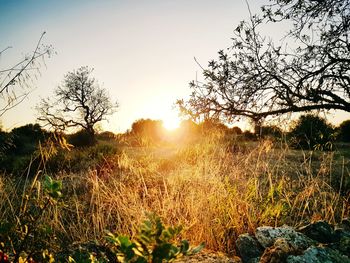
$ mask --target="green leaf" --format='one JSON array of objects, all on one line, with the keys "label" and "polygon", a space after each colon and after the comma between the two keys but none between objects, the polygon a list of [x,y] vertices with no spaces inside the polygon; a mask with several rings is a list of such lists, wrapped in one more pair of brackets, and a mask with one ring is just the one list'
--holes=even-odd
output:
[{"label": "green leaf", "polygon": [[52,198],[56,199],[62,196],[61,189],[62,191],[62,182],[57,180],[53,180],[51,177],[46,175],[44,178],[43,183],[43,187],[44,191],[48,193]]},{"label": "green leaf", "polygon": [[191,255],[199,253],[205,246],[205,243],[201,243],[200,245],[196,247],[191,249],[189,253]]},{"label": "green leaf", "polygon": [[129,247],[133,245],[134,244],[130,241],[129,237],[120,235],[117,238],[117,240],[120,246],[123,247]]},{"label": "green leaf", "polygon": [[186,240],[182,240],[181,243],[181,253],[185,255],[187,254],[190,246],[188,241]]}]

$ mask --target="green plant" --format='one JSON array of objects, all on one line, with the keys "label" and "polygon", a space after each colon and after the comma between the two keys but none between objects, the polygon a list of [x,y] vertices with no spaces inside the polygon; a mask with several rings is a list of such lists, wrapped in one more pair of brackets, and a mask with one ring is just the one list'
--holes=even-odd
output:
[{"label": "green plant", "polygon": [[341,123],[337,129],[338,136],[337,136],[340,141],[346,142],[350,142],[350,120],[346,120]]},{"label": "green plant", "polygon": [[294,124],[290,133],[292,140],[292,145],[297,148],[307,149],[330,150],[332,149],[332,142],[334,139],[334,130],[332,126],[325,119],[316,115],[308,114],[306,115],[302,115]]},{"label": "green plant", "polygon": [[69,143],[76,147],[86,147],[95,145],[97,141],[94,135],[92,135],[85,130],[81,130],[77,132],[68,136],[68,139]]},{"label": "green plant", "polygon": [[9,203],[12,212],[7,218],[5,217],[0,224],[0,243],[4,245],[4,250],[14,262],[31,262],[33,258],[41,262],[46,261],[52,262],[52,255],[48,252],[48,248],[55,245],[48,241],[54,239],[54,234],[45,217],[48,214],[49,210],[57,205],[62,195],[61,191],[62,185],[61,181],[53,180],[50,176],[45,176],[41,182],[35,178],[31,186],[23,191],[22,199],[18,207],[13,207],[14,204]]},{"label": "green plant", "polygon": [[180,226],[176,227],[165,227],[162,222],[161,219],[153,214],[149,214],[148,219],[144,221],[140,228],[139,233],[134,240],[130,240],[129,237],[121,235],[117,236],[110,232],[109,231],[106,238],[110,245],[111,249],[115,254],[119,262],[134,262],[141,263],[146,262],[160,263],[164,261],[168,262],[185,255],[191,255],[199,252],[203,249],[204,245],[203,243],[195,248],[190,248],[189,242],[186,240],[181,240],[177,245],[173,242],[179,235],[182,229]]}]

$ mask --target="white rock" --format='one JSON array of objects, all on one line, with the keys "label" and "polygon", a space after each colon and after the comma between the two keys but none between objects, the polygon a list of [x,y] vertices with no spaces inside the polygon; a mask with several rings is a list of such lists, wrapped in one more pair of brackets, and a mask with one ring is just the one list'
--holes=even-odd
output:
[{"label": "white rock", "polygon": [[284,238],[296,248],[301,249],[303,250],[316,243],[315,241],[300,233],[295,231],[292,227],[275,227],[277,228],[267,226],[263,226],[256,229],[255,236],[259,243],[265,248],[272,246],[278,238]]}]

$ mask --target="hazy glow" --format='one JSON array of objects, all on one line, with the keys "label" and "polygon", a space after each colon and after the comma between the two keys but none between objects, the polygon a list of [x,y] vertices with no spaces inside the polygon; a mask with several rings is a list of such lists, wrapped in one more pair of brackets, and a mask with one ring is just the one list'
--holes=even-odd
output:
[{"label": "hazy glow", "polygon": [[[111,1],[80,0],[72,1],[67,0],[53,1],[40,0],[32,1],[2,0],[0,4],[0,50],[8,46],[14,47],[0,57],[0,69],[13,64],[34,48],[39,37],[43,31],[47,32],[44,42],[53,45],[58,54],[45,62],[47,66],[41,69],[41,77],[33,82],[33,91],[23,103],[3,116],[1,121],[6,129],[35,122],[36,118],[35,106],[42,97],[52,96],[54,90],[62,81],[67,72],[86,65],[95,68],[94,75],[102,87],[107,89],[113,101],[117,100],[121,108],[102,125],[103,129],[115,132],[122,132],[130,128],[134,121],[141,118],[162,119],[167,127],[174,127],[178,117],[173,105],[177,98],[187,98],[191,92],[188,85],[191,80],[201,76],[201,70],[192,57],[196,57],[203,67],[207,66],[209,60],[217,58],[217,51],[230,46],[234,30],[238,23],[249,16],[245,0],[224,0],[220,1],[204,0],[178,1],[164,0],[134,1],[125,0]],[[252,13],[258,12],[261,6],[269,0],[248,0]],[[275,27],[272,31],[279,31]]]},{"label": "hazy glow", "polygon": [[168,131],[172,131],[178,128],[179,128],[180,122],[180,120],[178,119],[172,118],[168,118],[164,120],[163,119],[163,124],[164,128],[168,130]]}]

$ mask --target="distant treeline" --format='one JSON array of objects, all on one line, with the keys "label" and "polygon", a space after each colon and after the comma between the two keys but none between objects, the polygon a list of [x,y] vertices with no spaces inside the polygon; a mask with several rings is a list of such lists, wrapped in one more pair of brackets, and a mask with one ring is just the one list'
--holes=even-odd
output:
[{"label": "distant treeline", "polygon": [[[30,164],[38,167],[43,161],[41,155],[49,155],[49,162],[45,167],[55,171],[62,169],[77,169],[84,166],[84,162],[90,162],[97,159],[103,159],[105,154],[115,153],[120,146],[140,147],[161,146],[172,144],[178,144],[195,143],[205,136],[215,136],[225,140],[255,140],[267,138],[275,140],[283,140],[295,148],[326,150],[332,150],[335,142],[350,142],[350,120],[345,121],[337,127],[332,126],[325,119],[315,115],[310,114],[300,116],[298,120],[291,124],[290,131],[284,131],[276,125],[261,125],[255,134],[250,131],[243,131],[238,127],[230,127],[217,120],[209,119],[199,123],[188,120],[182,121],[178,129],[171,131],[167,131],[160,120],[144,119],[137,120],[132,124],[131,129],[122,134],[117,135],[111,132],[102,132],[95,135],[97,140],[91,141],[91,136],[84,131],[80,131],[70,134],[58,134],[45,130],[38,124],[30,124],[16,128],[9,132],[0,131],[0,170],[9,173],[17,173],[25,171]],[[68,152],[68,148],[76,150]]]}]

